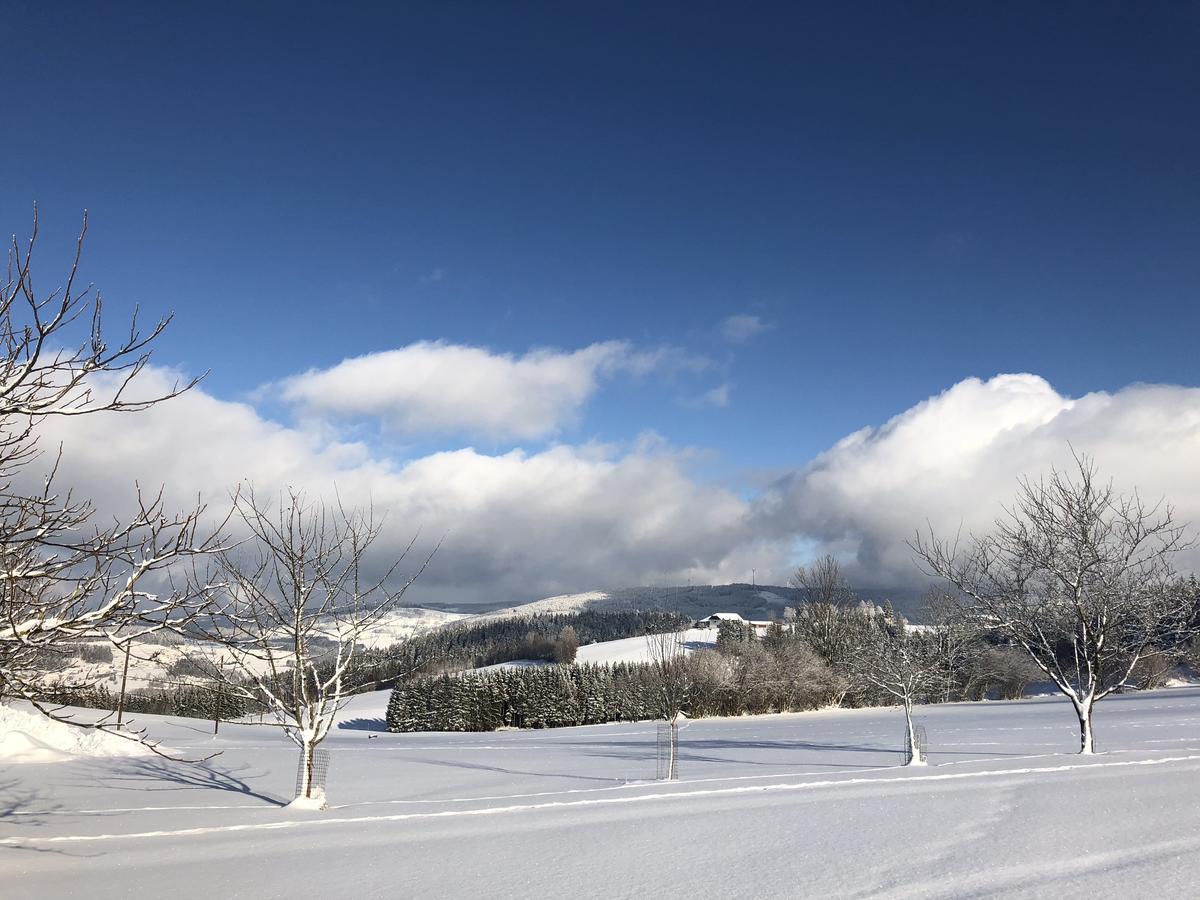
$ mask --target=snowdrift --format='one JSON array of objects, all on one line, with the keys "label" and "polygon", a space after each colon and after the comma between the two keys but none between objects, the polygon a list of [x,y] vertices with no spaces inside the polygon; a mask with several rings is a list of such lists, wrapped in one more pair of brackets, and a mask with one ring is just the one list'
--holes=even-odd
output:
[{"label": "snowdrift", "polygon": [[33,710],[16,708],[0,704],[0,762],[9,764],[62,762],[82,757],[122,757],[147,755],[152,752],[140,743],[111,734],[70,725],[49,719]]}]

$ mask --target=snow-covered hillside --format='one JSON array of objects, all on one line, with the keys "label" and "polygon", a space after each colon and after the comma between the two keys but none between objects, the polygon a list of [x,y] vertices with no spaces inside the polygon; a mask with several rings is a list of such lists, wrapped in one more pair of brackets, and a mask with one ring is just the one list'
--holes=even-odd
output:
[{"label": "snow-covered hillside", "polygon": [[680,612],[695,620],[716,612],[736,612],[747,618],[763,619],[782,616],[785,608],[795,602],[789,589],[735,585],[697,585],[682,587],[638,587],[609,591],[596,591],[550,597],[486,614],[495,617],[503,616],[577,612],[583,610],[650,610],[657,609]]},{"label": "snow-covered hillside", "polygon": [[679,782],[654,782],[656,725],[650,721],[547,731],[474,734],[387,734],[369,729],[383,716],[387,693],[356,697],[330,740],[329,811],[289,811],[297,751],[273,727],[225,725],[216,739],[195,721],[140,716],[152,733],[195,758],[220,749],[223,755],[203,765],[156,758],[95,758],[11,767],[0,782],[0,877],[6,899],[251,896],[281,898],[348,893],[366,897],[570,896],[575,897],[1072,897],[1193,896],[1195,855],[1200,849],[1200,806],[1193,800],[1200,769],[1200,688],[1177,689],[1109,697],[1096,713],[1102,753],[1085,759],[1070,752],[1077,742],[1071,709],[1060,698],[926,707],[917,714],[929,732],[931,766],[916,773],[898,766],[903,716],[895,709],[840,710],[690,722],[681,732]]},{"label": "snow-covered hillside", "polygon": [[[634,637],[583,645],[578,648],[575,663],[580,664],[600,664],[649,662],[653,656],[646,636]],[[710,629],[689,629],[684,634],[682,643],[685,654],[701,649],[715,649],[717,632]],[[524,668],[532,666],[551,665],[551,661],[521,659],[481,667],[471,671],[485,671],[501,669]]]},{"label": "snow-covered hillside", "polygon": [[465,614],[417,607],[402,607],[392,611],[364,635],[360,643],[371,648],[382,648],[414,636],[469,617]]},{"label": "snow-covered hillside", "polygon": [[[192,677],[187,667],[187,659],[204,659],[219,662],[228,656],[227,652],[170,635],[162,635],[149,640],[136,642],[132,648],[128,673],[128,690],[140,690],[178,683]],[[391,611],[366,633],[358,643],[369,648],[381,648],[459,620],[471,617],[464,614],[416,607],[402,607]],[[93,654],[109,653],[109,658],[98,661],[89,661],[86,656],[69,658],[57,673],[57,679],[68,684],[86,684],[105,687],[114,692],[119,689],[124,658],[122,653],[113,654],[109,644],[94,642],[88,646]]]},{"label": "snow-covered hillside", "polygon": [[562,614],[579,612],[588,609],[617,608],[611,595],[603,590],[553,596],[534,601],[481,614],[480,619],[509,617],[514,615],[523,616],[539,614]]},{"label": "snow-covered hillside", "polygon": [[[651,658],[650,646],[646,637],[634,637],[623,639],[596,643],[579,647],[576,656],[576,663],[648,662]],[[685,652],[689,653],[699,649],[710,649],[715,647],[717,632],[711,629],[690,629],[683,634],[683,645]]]}]

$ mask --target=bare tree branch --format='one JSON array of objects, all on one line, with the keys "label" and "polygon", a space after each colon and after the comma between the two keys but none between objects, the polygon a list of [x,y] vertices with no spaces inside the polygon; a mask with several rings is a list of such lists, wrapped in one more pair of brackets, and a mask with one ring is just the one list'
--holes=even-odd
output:
[{"label": "bare tree branch", "polygon": [[[94,504],[57,488],[58,470],[64,451],[60,446],[38,488],[28,488],[30,465],[39,457],[38,429],[47,418],[145,410],[192,388],[199,379],[178,383],[165,393],[131,399],[126,395],[150,359],[150,346],[171,320],[165,317],[147,334],[138,329],[135,313],[127,336],[111,347],[103,336],[100,294],[75,288],[87,229],[86,212],[65,285],[40,297],[34,287],[33,262],[40,224],[35,206],[31,237],[23,249],[14,236],[0,296],[0,694],[27,699],[46,715],[84,727],[115,731],[115,724],[105,720],[82,722],[40,700],[54,652],[79,640],[107,640],[119,646],[156,631],[181,630],[194,612],[196,596],[171,576],[180,561],[218,551],[221,525],[206,528],[207,508],[199,502],[189,511],[178,514],[166,512],[162,491],[147,493],[135,485],[134,513],[125,521],[97,522]],[[123,730],[120,736],[144,741],[144,735]],[[86,321],[86,337],[73,327]]]},{"label": "bare tree branch", "polygon": [[283,493],[273,508],[250,487],[233,499],[237,517],[252,537],[240,546],[219,552],[220,583],[206,583],[210,613],[201,628],[204,637],[226,651],[243,678],[228,681],[228,689],[264,704],[302,751],[305,775],[300,797],[321,801],[311,778],[315,750],[328,734],[345,699],[354,692],[350,677],[361,652],[360,640],[368,630],[399,605],[405,593],[429,564],[437,547],[409,574],[401,575],[399,569],[409,555],[416,538],[380,574],[367,578],[365,559],[381,531],[372,510],[348,509],[338,499],[333,505],[308,500],[303,492],[293,489]]},{"label": "bare tree branch", "polygon": [[1171,564],[1176,553],[1191,545],[1185,530],[1166,503],[1146,504],[1137,493],[1120,496],[1110,483],[1099,481],[1092,459],[1077,454],[1075,472],[1070,475],[1055,471],[1043,480],[1022,479],[1016,500],[988,535],[971,535],[967,548],[937,538],[931,531],[917,534],[909,545],[927,573],[944,579],[961,592],[971,616],[979,626],[997,631],[1022,650],[1073,704],[1079,719],[1081,753],[1094,751],[1091,720],[1094,704],[1123,686],[1140,660],[1172,649],[1195,634],[1194,610]]}]

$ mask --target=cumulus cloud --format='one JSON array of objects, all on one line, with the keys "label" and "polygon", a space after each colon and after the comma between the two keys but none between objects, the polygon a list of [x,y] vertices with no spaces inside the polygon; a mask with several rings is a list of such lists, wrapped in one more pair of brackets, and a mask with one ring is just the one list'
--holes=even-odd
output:
[{"label": "cumulus cloud", "polygon": [[[411,599],[428,602],[514,602],[562,592],[647,584],[718,583],[746,580],[752,567],[762,582],[784,583],[792,566],[826,551],[844,558],[856,584],[867,586],[917,585],[923,580],[903,542],[927,522],[942,533],[987,527],[1014,493],[1018,476],[1071,466],[1071,447],[1091,455],[1122,492],[1137,488],[1147,497],[1167,496],[1184,519],[1200,524],[1200,389],[1146,384],[1075,398],[1064,396],[1036,375],[1003,375],[988,380],[968,379],[877,426],[851,434],[809,463],[750,496],[693,477],[688,454],[651,435],[628,446],[589,444],[490,454],[466,446],[410,460],[391,459],[362,444],[340,441],[327,430],[269,422],[251,405],[223,401],[199,389],[143,414],[92,416],[44,423],[43,446],[64,445],[61,483],[96,501],[103,514],[127,509],[135,480],[150,488],[165,484],[169,505],[183,509],[199,496],[221,510],[236,482],[249,480],[265,495],[290,484],[327,497],[334,489],[350,504],[372,503],[387,519],[380,564],[421,528],[426,550],[445,533],[446,541]],[[144,374],[144,390],[161,390],[175,379],[171,373],[152,368]],[[1200,566],[1195,553],[1182,564]]]},{"label": "cumulus cloud", "polygon": [[[290,484],[318,495],[337,493],[347,504],[370,504],[387,519],[378,563],[399,552],[418,527],[423,536],[419,546],[428,549],[445,533],[445,542],[411,596],[415,601],[474,602],[485,600],[515,602],[567,591],[657,583],[713,583],[744,579],[753,565],[763,571],[773,559],[786,572],[786,541],[760,541],[748,528],[749,503],[728,489],[699,482],[690,476],[688,455],[651,436],[625,447],[589,444],[490,455],[471,448],[448,450],[405,462],[380,457],[361,444],[327,441],[327,433],[268,422],[250,405],[222,401],[199,389],[181,397],[139,415],[98,415],[45,424],[43,441],[66,447],[60,478],[107,513],[127,509],[135,479],[148,488],[166,484],[168,504],[183,509],[199,496],[218,510],[228,506],[228,493],[237,482],[252,482],[259,494],[267,496]],[[152,369],[144,373],[142,389],[150,393],[173,380],[168,372]]]},{"label": "cumulus cloud", "polygon": [[[802,536],[815,553],[832,552],[844,558],[859,582],[880,585],[914,584],[923,580],[904,542],[928,522],[940,534],[987,529],[1015,494],[1018,477],[1073,467],[1072,449],[1093,456],[1100,469],[1124,493],[1136,488],[1145,498],[1167,497],[1182,518],[1200,524],[1200,389],[1158,385],[1135,385],[1113,393],[1091,393],[1079,398],[1066,397],[1035,375],[1001,375],[986,381],[971,378],[903,412],[879,428],[867,428],[846,437],[807,466],[777,481],[755,501],[754,527],[758,534]],[[1200,565],[1195,554],[1180,561],[1189,568]]]},{"label": "cumulus cloud", "polygon": [[770,328],[759,316],[742,314],[729,316],[721,323],[720,332],[723,339],[730,343],[742,344]]},{"label": "cumulus cloud", "polygon": [[623,340],[598,343],[570,352],[548,349],[534,350],[520,356],[490,352],[484,348],[439,342],[418,342],[398,349],[351,358],[327,369],[310,371],[285,379],[274,387],[282,398],[310,412],[340,417],[378,416],[390,427],[409,434],[464,434],[494,439],[528,440],[553,435],[575,420],[584,404],[594,394],[601,378],[621,373],[639,376],[660,369],[699,364],[673,348],[638,350]]}]

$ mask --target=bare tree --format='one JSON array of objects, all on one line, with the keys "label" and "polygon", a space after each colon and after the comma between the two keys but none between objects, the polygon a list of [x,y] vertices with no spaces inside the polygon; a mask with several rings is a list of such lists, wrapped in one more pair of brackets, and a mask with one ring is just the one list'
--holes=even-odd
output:
[{"label": "bare tree", "polygon": [[668,723],[669,731],[665,776],[666,780],[675,780],[678,776],[678,736],[679,722],[692,690],[693,671],[686,658],[685,631],[646,635],[646,640],[658,715]]},{"label": "bare tree", "polygon": [[[107,639],[120,647],[153,631],[182,628],[193,597],[169,578],[171,567],[185,557],[216,552],[220,527],[202,532],[203,505],[178,515],[167,513],[161,493],[146,495],[138,487],[134,514],[126,521],[99,521],[93,504],[57,487],[57,470],[64,451],[61,446],[41,478],[33,470],[40,457],[38,430],[50,418],[145,410],[189,390],[198,380],[177,383],[165,393],[136,397],[136,378],[150,361],[150,346],[170,321],[162,319],[147,333],[140,332],[135,313],[128,332],[114,345],[106,341],[101,322],[102,300],[90,287],[77,289],[77,278],[87,226],[86,212],[71,267],[63,286],[39,297],[34,286],[33,261],[39,231],[36,206],[31,237],[23,248],[14,237],[0,299],[0,693],[28,699],[46,715],[84,727],[117,730],[110,718],[83,723],[39,700],[46,677],[65,646],[84,640]],[[141,734],[121,731],[122,736],[143,739]]]},{"label": "bare tree", "polygon": [[579,639],[576,631],[572,626],[568,625],[563,627],[554,643],[553,654],[555,662],[562,663],[571,663],[575,661],[579,645]]},{"label": "bare tree", "polygon": [[827,554],[808,567],[799,567],[792,577],[791,584],[804,595],[803,601],[790,621],[790,628],[799,635],[831,666],[841,666],[850,651],[862,637],[868,624],[868,617],[863,613],[859,599],[850,588],[841,572],[837,559]]},{"label": "bare tree", "polygon": [[[965,696],[970,688],[977,662],[985,647],[982,641],[982,632],[978,626],[949,592],[932,588],[925,597],[924,618],[932,627],[926,630],[937,644],[941,663],[939,698],[942,702],[949,702],[957,696]],[[885,608],[890,609],[890,604],[885,604]]]},{"label": "bare tree", "polygon": [[646,635],[649,662],[655,682],[657,714],[666,721],[675,721],[686,705],[691,687],[691,672],[686,663],[685,631]]},{"label": "bare tree", "polygon": [[1136,493],[1126,496],[1098,479],[1093,461],[1078,455],[1073,476],[1054,471],[1043,481],[1021,480],[1016,501],[988,535],[972,536],[964,549],[958,543],[919,533],[910,545],[929,573],[946,579],[964,595],[977,622],[1002,634],[1024,650],[1073,705],[1079,722],[1081,754],[1094,752],[1092,717],[1095,704],[1123,685],[1140,660],[1172,649],[1196,632],[1191,605],[1171,566],[1172,556],[1187,545],[1184,530],[1165,503],[1146,505]]},{"label": "bare tree", "polygon": [[[718,702],[736,687],[737,674],[731,657],[716,650],[701,649],[688,656],[687,661],[692,681],[689,700],[694,708],[710,711],[718,709]],[[719,711],[714,714],[724,714]]]},{"label": "bare tree", "polygon": [[227,690],[264,704],[301,750],[302,775],[298,799],[323,806],[324,796],[313,784],[315,750],[332,729],[337,711],[352,691],[347,682],[362,649],[360,642],[365,633],[395,607],[429,562],[430,554],[412,575],[400,576],[399,568],[415,544],[416,536],[399,556],[374,577],[366,576],[366,555],[381,532],[372,512],[307,500],[304,493],[290,489],[273,509],[250,489],[235,497],[236,517],[251,535],[247,542],[218,556],[222,582],[211,590],[210,620],[202,626],[203,635],[233,661],[242,678],[228,681]]},{"label": "bare tree", "polygon": [[792,586],[803,592],[805,602],[829,606],[843,606],[857,604],[858,600],[845,578],[835,557],[827,553],[808,566],[798,567],[792,577]]},{"label": "bare tree", "polygon": [[1022,649],[1009,646],[984,646],[976,648],[966,661],[967,669],[962,689],[963,698],[971,700],[984,699],[993,690],[1002,701],[1020,699],[1029,685],[1043,676],[1042,671]]},{"label": "bare tree", "polygon": [[744,708],[750,713],[787,712],[840,703],[846,692],[847,682],[835,673],[801,638],[786,632],[776,625],[769,629],[764,640],[730,646],[721,651],[733,668],[734,682]]},{"label": "bare tree", "polygon": [[919,632],[906,629],[901,622],[889,622],[879,615],[860,641],[849,651],[844,665],[850,677],[897,699],[904,709],[908,744],[912,751],[908,765],[925,765],[913,718],[913,706],[937,690],[942,680],[946,661],[944,643],[948,635],[937,628]]}]

